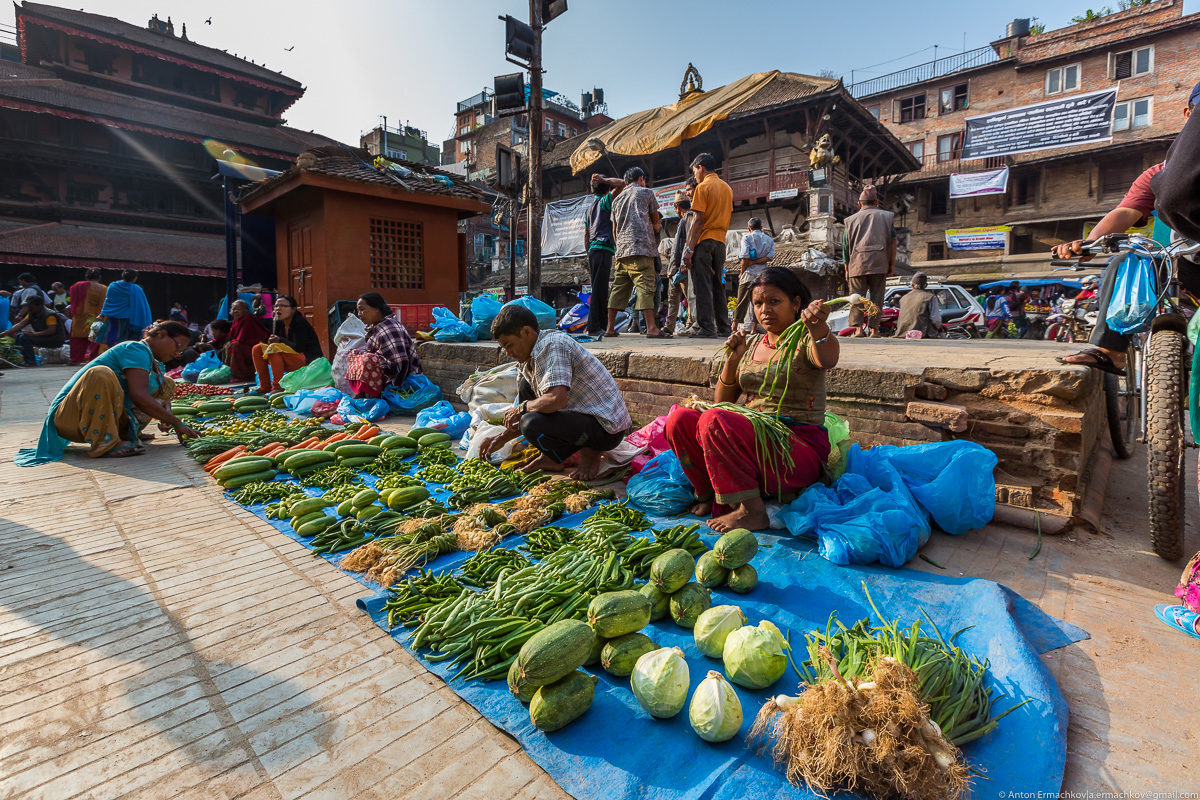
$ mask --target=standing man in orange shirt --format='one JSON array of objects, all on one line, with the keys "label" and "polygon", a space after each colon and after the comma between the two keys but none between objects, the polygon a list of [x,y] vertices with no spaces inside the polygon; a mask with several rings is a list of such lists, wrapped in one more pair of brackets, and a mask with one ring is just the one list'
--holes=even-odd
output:
[{"label": "standing man in orange shirt", "polygon": [[711,154],[703,153],[694,158],[691,168],[698,183],[693,195],[691,211],[694,213],[682,259],[682,271],[691,271],[696,303],[696,316],[699,329],[688,338],[721,338],[729,336],[731,332],[724,280],[724,268],[726,257],[725,237],[730,223],[733,199],[731,187],[716,175],[716,160]]}]

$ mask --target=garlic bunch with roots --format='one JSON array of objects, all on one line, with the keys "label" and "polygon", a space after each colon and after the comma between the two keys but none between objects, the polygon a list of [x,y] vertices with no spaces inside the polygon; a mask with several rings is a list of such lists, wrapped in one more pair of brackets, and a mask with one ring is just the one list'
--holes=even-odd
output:
[{"label": "garlic bunch with roots", "polygon": [[917,676],[906,666],[891,657],[877,657],[855,682],[844,679],[828,649],[822,647],[821,654],[831,668],[832,677],[805,686],[799,697],[780,695],[766,702],[758,714],[748,739],[764,750],[770,744],[773,757],[793,786],[805,785],[820,793],[851,789],[869,796],[905,798],[911,800],[961,800],[969,789],[969,771],[957,748],[945,740],[929,716],[929,707],[919,699]]}]

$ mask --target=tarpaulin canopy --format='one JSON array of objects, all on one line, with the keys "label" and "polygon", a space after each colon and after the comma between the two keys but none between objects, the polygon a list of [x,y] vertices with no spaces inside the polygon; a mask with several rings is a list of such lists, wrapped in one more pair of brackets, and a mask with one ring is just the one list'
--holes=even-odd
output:
[{"label": "tarpaulin canopy", "polygon": [[1022,288],[1038,287],[1052,285],[1062,285],[1073,288],[1081,288],[1083,284],[1083,278],[1037,279],[1014,279],[1001,280],[980,284],[979,289],[989,289],[999,287],[1008,287],[1016,280]]},{"label": "tarpaulin canopy", "polygon": [[[633,156],[646,155],[678,146],[682,141],[702,134],[771,83],[781,78],[782,73],[775,70],[750,75],[712,91],[690,93],[676,103],[636,113],[610,123],[597,131],[594,138],[599,138],[608,152],[615,155]],[[572,173],[577,175],[601,157],[601,151],[584,143],[577,148],[570,158]]]}]

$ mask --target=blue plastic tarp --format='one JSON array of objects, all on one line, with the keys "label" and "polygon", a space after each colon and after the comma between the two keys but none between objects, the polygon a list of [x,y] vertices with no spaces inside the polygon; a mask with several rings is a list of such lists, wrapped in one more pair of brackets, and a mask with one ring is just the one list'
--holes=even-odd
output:
[{"label": "blue plastic tarp", "polygon": [[[1005,718],[994,732],[963,749],[969,762],[988,776],[987,782],[976,777],[976,793],[1005,790],[1056,792],[1061,788],[1066,751],[1067,704],[1039,655],[1089,637],[1084,630],[1051,617],[1004,586],[990,581],[871,566],[839,567],[820,557],[811,543],[794,537],[759,534],[761,548],[753,563],[760,574],[758,587],[747,596],[714,589],[712,603],[740,605],[752,624],[766,618],[781,626],[801,654],[805,632],[824,628],[831,611],[848,625],[865,616],[877,623],[861,587],[864,581],[881,612],[906,624],[927,613],[946,635],[971,626],[956,641],[975,656],[990,659],[989,684],[1007,697],[997,704],[997,712],[1028,698],[1030,702]],[[731,742],[705,744],[690,730],[686,709],[670,720],[653,720],[636,702],[627,679],[615,678],[596,668],[599,683],[594,704],[578,722],[550,735],[533,729],[527,708],[509,694],[505,681],[484,683],[455,680],[447,684],[493,723],[513,735],[533,759],[568,792],[581,800],[708,798],[719,800],[817,797],[805,789],[790,786],[770,761],[747,748],[743,740],[761,704],[772,694],[796,692],[799,681],[792,671],[766,691],[754,692],[735,686],[744,710],[743,730]],[[652,624],[645,632],[661,646],[678,646],[685,651],[693,691],[709,670],[723,670],[720,661],[700,655],[689,631],[668,620]],[[385,590],[360,599],[359,606],[386,631]],[[440,558],[429,566],[436,570],[455,570],[471,554],[457,553]],[[448,679],[448,662],[428,663],[426,650],[414,653],[430,671]],[[305,544],[312,540],[296,536],[285,520],[270,520],[275,529]],[[577,526],[591,511],[562,518],[557,524]],[[694,518],[656,518],[656,527],[698,520]],[[410,631],[401,627],[389,632],[406,648]],[[347,573],[368,587],[379,589],[360,574]],[[502,546],[520,546],[523,538],[511,536]],[[447,488],[434,485],[433,497],[444,498]],[[337,566],[346,553],[324,557]],[[705,531],[704,540],[711,546],[718,537]],[[262,504],[248,509],[265,519]]]},{"label": "blue plastic tarp", "polygon": [[[804,540],[759,534],[764,547],[754,561],[761,580],[753,593],[738,596],[723,589],[713,591],[713,604],[739,604],[753,625],[765,617],[779,625],[802,651],[803,633],[824,627],[832,610],[847,624],[873,615],[860,586],[864,581],[882,612],[908,623],[927,612],[946,635],[973,625],[956,642],[978,657],[991,659],[990,684],[1009,696],[998,704],[997,711],[1028,698],[1032,701],[1005,718],[995,732],[964,748],[967,759],[992,779],[985,786],[1051,792],[1061,788],[1066,749],[1067,703],[1038,655],[1088,637],[1085,631],[1049,616],[1008,589],[990,581],[876,567],[839,567],[818,556]],[[719,800],[817,797],[807,790],[790,786],[769,760],[747,749],[744,739],[758,710],[770,695],[796,692],[799,679],[791,672],[766,691],[754,692],[735,686],[745,714],[740,735],[722,745],[705,743],[690,730],[686,709],[671,720],[655,720],[640,708],[626,680],[595,669],[599,680],[594,704],[578,722],[548,735],[532,727],[527,708],[511,696],[504,681],[484,683],[453,680],[448,685],[496,725],[514,736],[537,763],[568,792],[581,800],[708,798]],[[682,647],[689,665],[692,691],[709,670],[722,670],[721,661],[701,656],[689,631],[668,620],[653,624],[645,631],[658,645]],[[358,602],[379,626],[386,630],[385,591]],[[446,680],[451,675],[448,662],[428,663],[423,650],[415,653],[425,666]],[[408,630],[401,626],[390,633],[407,648]]]}]

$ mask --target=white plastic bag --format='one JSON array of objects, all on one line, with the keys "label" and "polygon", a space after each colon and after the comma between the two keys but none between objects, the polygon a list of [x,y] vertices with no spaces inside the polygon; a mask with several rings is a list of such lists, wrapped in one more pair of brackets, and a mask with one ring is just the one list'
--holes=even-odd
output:
[{"label": "white plastic bag", "polygon": [[461,400],[467,404],[469,411],[473,412],[481,405],[500,403],[514,404],[518,394],[518,369],[516,363],[508,363],[497,366],[486,372],[472,375],[457,388],[456,392]]},{"label": "white plastic bag", "polygon": [[336,351],[332,364],[332,372],[334,384],[338,390],[345,394],[352,394],[351,388],[346,377],[349,353],[353,350],[366,348],[366,327],[358,317],[351,313],[338,329],[334,337]]},{"label": "white plastic bag", "polygon": [[512,407],[512,403],[493,403],[479,406],[471,412],[471,421],[469,427],[464,433],[460,442],[460,449],[468,450],[477,429],[483,426],[497,427],[502,425],[505,412]]},{"label": "white plastic bag", "polygon": [[[470,437],[467,445],[465,458],[469,459],[479,457],[479,451],[483,441],[488,438],[504,432],[505,428],[501,425],[493,425],[485,422],[464,434]],[[516,437],[491,454],[489,461],[494,464],[498,464],[511,455],[518,441],[523,441],[522,437]]]}]

